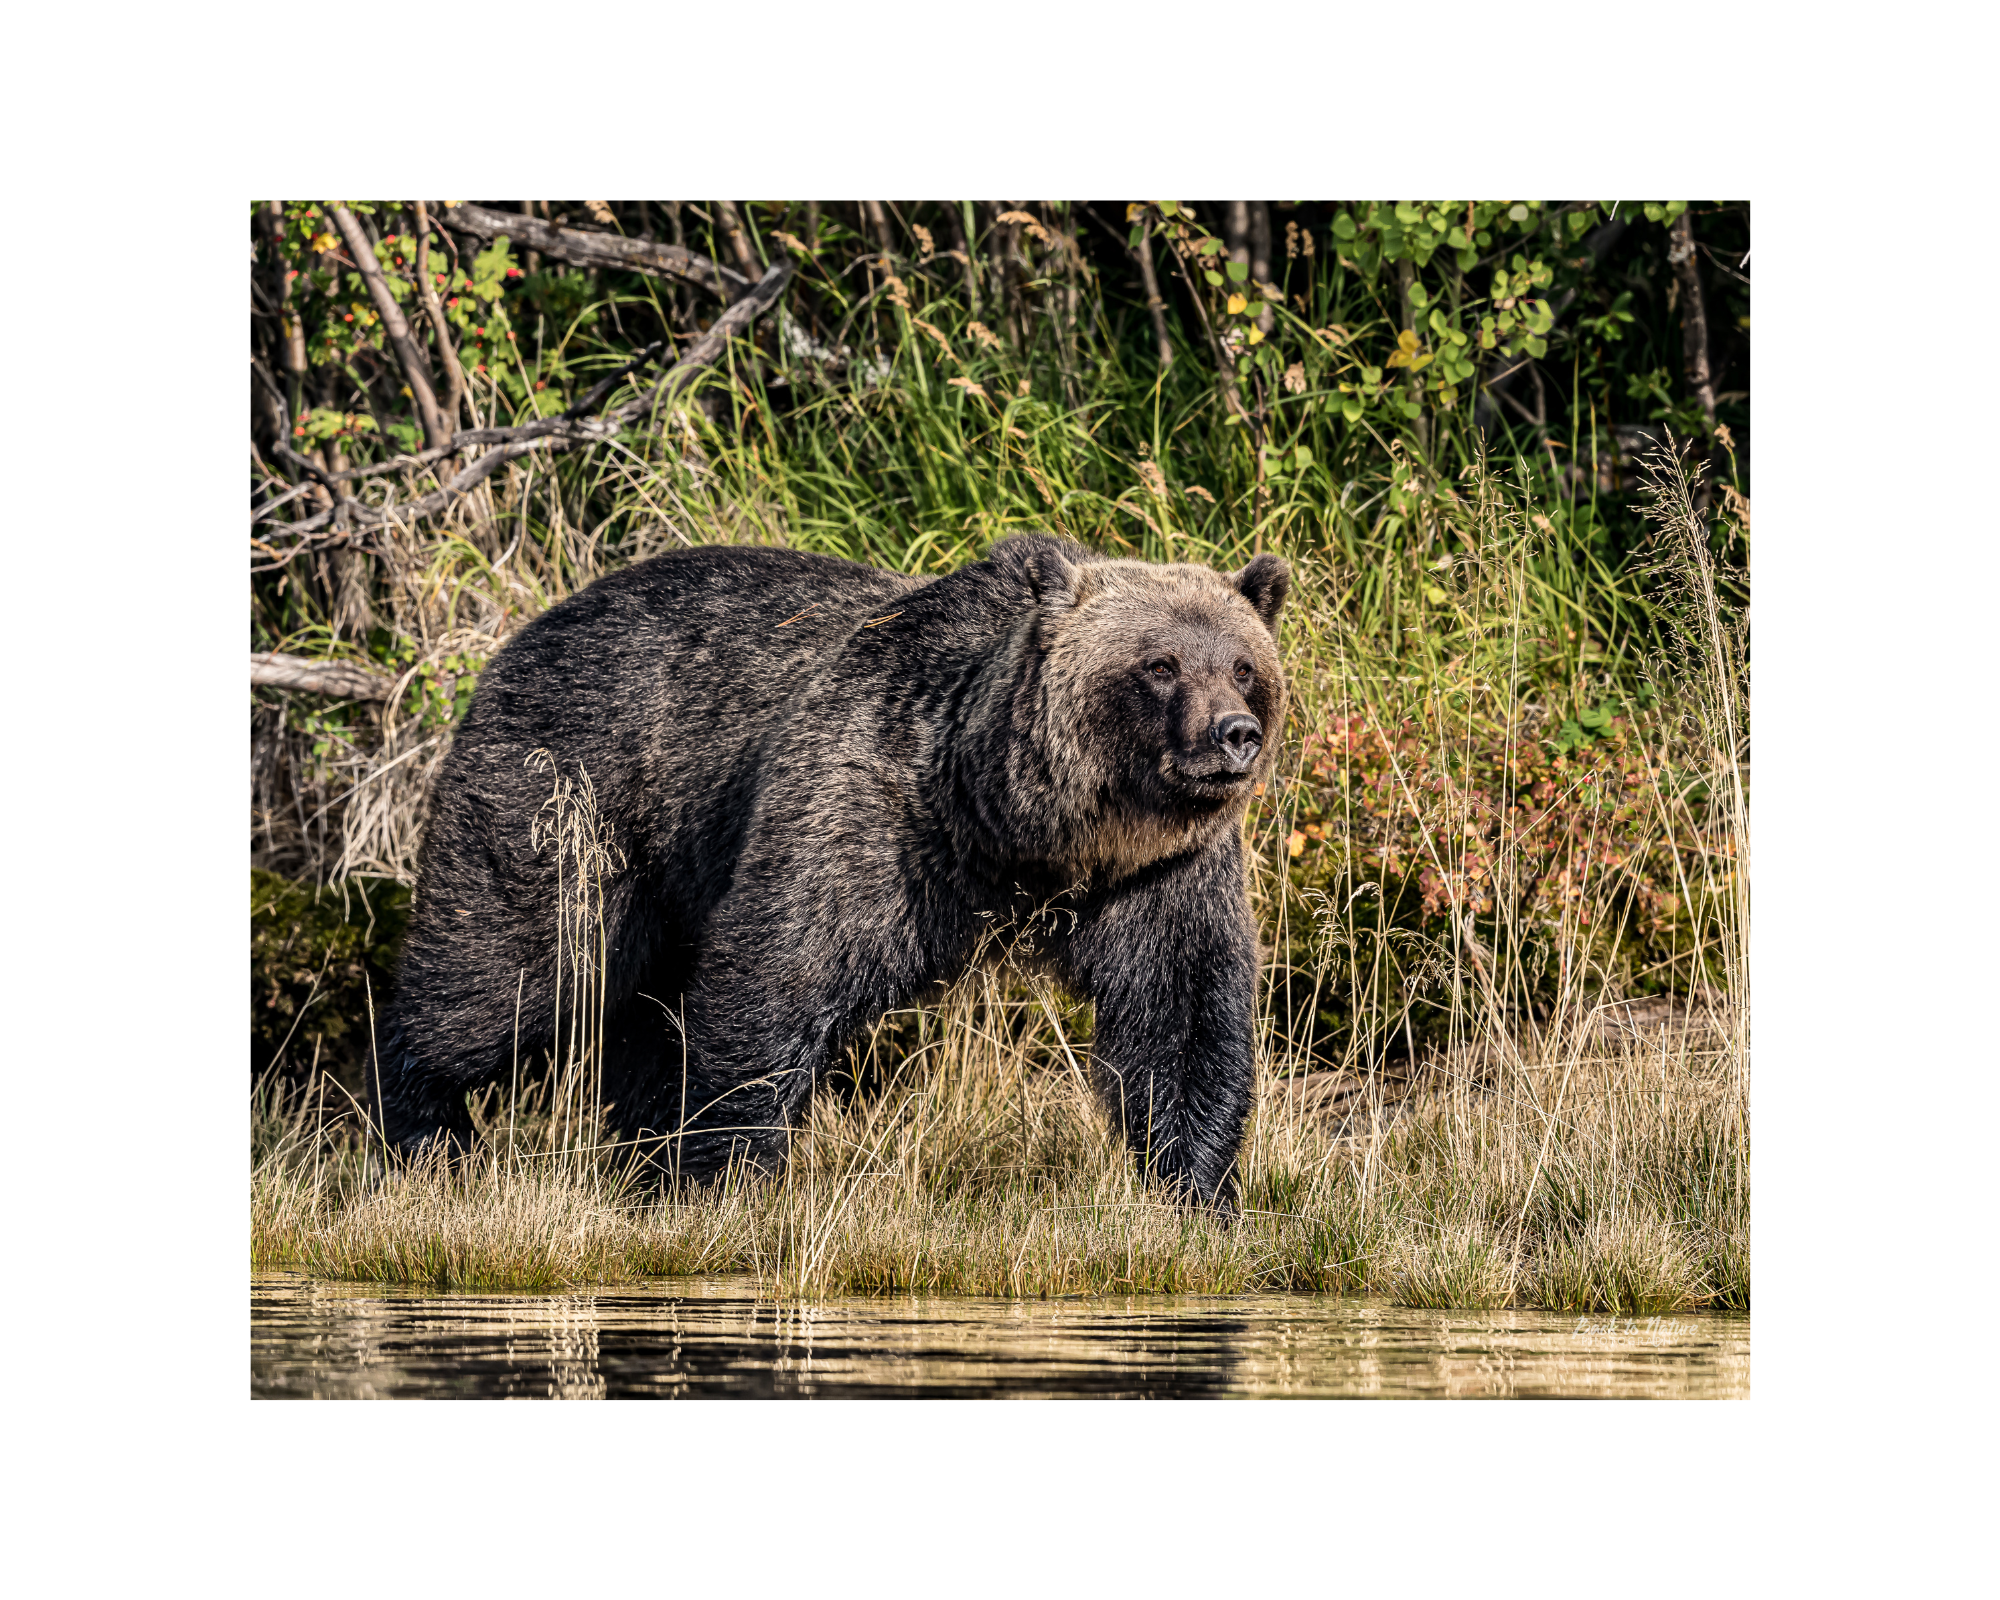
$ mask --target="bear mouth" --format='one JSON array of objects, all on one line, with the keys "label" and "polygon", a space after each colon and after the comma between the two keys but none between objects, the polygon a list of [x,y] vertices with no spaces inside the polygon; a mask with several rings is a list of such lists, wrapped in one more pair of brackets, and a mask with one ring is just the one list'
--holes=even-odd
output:
[{"label": "bear mouth", "polygon": [[1224,797],[1249,784],[1252,778],[1251,769],[1233,770],[1226,766],[1198,769],[1182,765],[1179,761],[1171,761],[1168,770],[1169,781],[1178,786],[1205,797]]}]

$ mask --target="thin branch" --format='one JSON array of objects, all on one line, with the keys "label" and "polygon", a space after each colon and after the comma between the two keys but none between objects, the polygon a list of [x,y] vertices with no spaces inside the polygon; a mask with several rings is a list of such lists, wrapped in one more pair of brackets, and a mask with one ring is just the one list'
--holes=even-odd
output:
[{"label": "thin branch", "polygon": [[418,288],[446,372],[447,392],[440,406],[448,428],[455,431],[467,385],[429,267],[429,243],[430,223],[426,203],[421,200],[414,202],[418,239],[415,269]]},{"label": "thin branch", "polygon": [[357,270],[362,277],[414,399],[429,447],[436,448],[449,444],[451,433],[440,414],[427,366],[383,274],[372,247],[356,218],[343,205],[329,204],[328,212],[347,244]]},{"label": "thin branch", "polygon": [[497,211],[470,203],[449,208],[440,219],[448,228],[486,241],[503,235],[556,260],[577,266],[628,270],[688,282],[731,302],[751,291],[752,280],[678,245],[562,227],[539,218]]}]

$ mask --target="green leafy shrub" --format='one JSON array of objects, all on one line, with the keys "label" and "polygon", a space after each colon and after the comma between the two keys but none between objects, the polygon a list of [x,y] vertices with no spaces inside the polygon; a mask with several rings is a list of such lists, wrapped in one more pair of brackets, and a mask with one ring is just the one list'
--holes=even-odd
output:
[{"label": "green leafy shrub", "polygon": [[315,1061],[365,1103],[370,1059],[370,999],[379,1016],[408,920],[412,891],[390,880],[354,877],[333,888],[314,888],[253,867],[251,875],[251,1067],[253,1079],[275,1072],[302,1079]]}]

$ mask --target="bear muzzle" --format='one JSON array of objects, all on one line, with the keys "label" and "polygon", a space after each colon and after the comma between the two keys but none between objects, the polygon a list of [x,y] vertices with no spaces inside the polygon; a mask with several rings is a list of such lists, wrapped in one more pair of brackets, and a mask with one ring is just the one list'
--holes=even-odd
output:
[{"label": "bear muzzle", "polygon": [[1246,773],[1253,764],[1262,748],[1262,727],[1257,718],[1246,713],[1232,713],[1219,718],[1211,727],[1211,737],[1222,753],[1228,771],[1233,774]]},{"label": "bear muzzle", "polygon": [[1248,779],[1262,749],[1262,725],[1255,716],[1238,712],[1223,715],[1208,725],[1205,738],[1197,734],[1194,746],[1170,751],[1163,757],[1161,771],[1183,794],[1209,804],[1220,804],[1239,791]]}]

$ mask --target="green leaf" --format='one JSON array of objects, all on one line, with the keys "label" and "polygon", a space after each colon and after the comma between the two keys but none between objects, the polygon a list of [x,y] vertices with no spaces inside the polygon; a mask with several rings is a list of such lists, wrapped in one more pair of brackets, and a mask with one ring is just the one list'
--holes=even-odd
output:
[{"label": "green leaf", "polygon": [[1203,275],[1208,284],[1212,287],[1222,287],[1225,281],[1221,275],[1212,270],[1205,270]]},{"label": "green leaf", "polygon": [[1197,248],[1197,253],[1204,257],[1211,256],[1221,250],[1222,244],[1220,240],[1212,237],[1201,241]]},{"label": "green leaf", "polygon": [[1163,215],[1170,218],[1176,216],[1179,210],[1178,202],[1169,200],[1156,202]]},{"label": "green leaf", "polygon": [[1344,211],[1336,215],[1331,230],[1335,237],[1342,240],[1351,240],[1355,238],[1358,230],[1351,215]]},{"label": "green leaf", "polygon": [[1248,263],[1232,260],[1227,265],[1227,272],[1230,279],[1239,283],[1246,281],[1249,275]]},{"label": "green leaf", "polygon": [[1358,422],[1364,413],[1364,403],[1358,398],[1347,398],[1342,401],[1340,408],[1342,416],[1350,423]]},{"label": "green leaf", "polygon": [[1429,305],[1430,299],[1430,293],[1421,282],[1411,284],[1409,295],[1412,306],[1421,309]]},{"label": "green leaf", "polygon": [[1452,331],[1449,324],[1440,308],[1433,308],[1428,319],[1429,326],[1439,335],[1448,337]]}]

